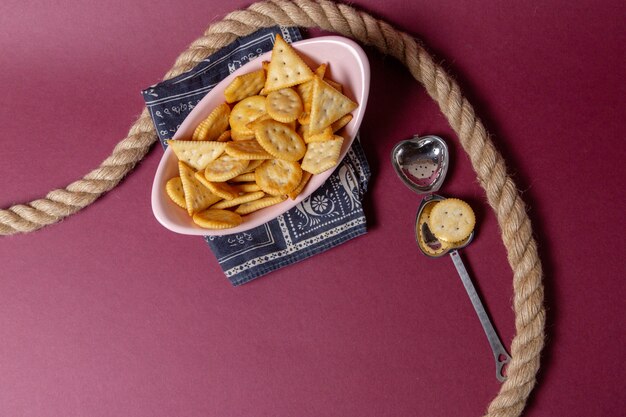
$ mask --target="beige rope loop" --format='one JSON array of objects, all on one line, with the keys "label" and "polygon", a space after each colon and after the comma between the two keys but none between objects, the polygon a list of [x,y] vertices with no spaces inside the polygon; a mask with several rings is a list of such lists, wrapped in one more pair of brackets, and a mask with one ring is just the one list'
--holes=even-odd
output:
[{"label": "beige rope loop", "polygon": [[[413,37],[397,30],[391,25],[353,7],[326,0],[270,0],[252,4],[248,9],[235,11],[227,15],[224,19],[209,26],[202,37],[193,42],[187,50],[180,55],[164,79],[171,78],[190,69],[207,56],[241,36],[247,35],[260,28],[277,25],[321,28],[356,40],[366,45],[370,45],[402,62],[438,105],[457,135],[472,164],[480,184],[485,190],[488,202],[496,214],[509,263],[513,272],[513,281],[516,334],[511,345],[512,360],[507,369],[508,378],[502,385],[500,391],[488,407],[486,416],[520,416],[534,386],[544,339],[545,316],[541,266],[526,209],[512,179],[507,173],[504,159],[496,149],[469,102],[464,98],[458,85]],[[82,209],[113,188],[144,156],[157,138],[148,110],[146,108],[125,137],[102,164],[83,178],[69,185],[63,190],[53,190],[42,199],[0,210],[0,235],[30,232],[58,221]]]}]

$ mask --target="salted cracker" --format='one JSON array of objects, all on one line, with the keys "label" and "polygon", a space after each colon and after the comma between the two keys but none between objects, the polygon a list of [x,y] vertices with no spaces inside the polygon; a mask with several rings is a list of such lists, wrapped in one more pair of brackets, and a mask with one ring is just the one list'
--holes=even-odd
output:
[{"label": "salted cracker", "polygon": [[196,170],[201,170],[205,168],[208,163],[216,159],[224,152],[226,145],[225,143],[214,141],[194,141],[172,140],[168,140],[167,143],[179,160],[184,162]]},{"label": "salted cracker", "polygon": [[182,184],[181,177],[174,177],[167,181],[166,186],[166,192],[172,201],[179,206],[184,209],[186,209],[186,205],[184,191]]},{"label": "salted cracker", "polygon": [[284,123],[295,122],[303,111],[303,103],[298,93],[293,88],[283,88],[269,93],[266,98],[266,108],[268,115],[275,120]]},{"label": "salted cracker", "polygon": [[440,240],[448,242],[456,242],[461,241],[470,236],[475,226],[475,216],[473,210],[465,201],[454,198],[448,198],[437,203],[433,208],[430,214],[429,221],[429,226],[432,233]]},{"label": "salted cracker", "polygon": [[343,116],[351,112],[358,107],[357,103],[335,89],[318,77],[315,77],[313,81],[313,94],[311,106],[309,129],[310,133],[316,133],[322,131],[325,127],[329,126]]},{"label": "salted cracker", "polygon": [[248,97],[238,102],[232,109],[229,117],[229,121],[231,129],[231,135],[233,140],[240,140],[254,138],[254,131],[247,126],[251,122],[266,114],[266,98],[259,95]]},{"label": "salted cracker", "polygon": [[184,192],[186,208],[190,216],[197,212],[205,209],[220,199],[195,178],[193,169],[191,168],[183,162],[179,161],[179,172]]},{"label": "salted cracker", "polygon": [[226,145],[225,150],[226,153],[234,158],[250,160],[258,160],[271,159],[274,157],[266,151],[257,141],[256,139],[252,139],[248,140],[245,140],[230,142]]},{"label": "salted cracker", "polygon": [[207,180],[214,182],[226,181],[237,176],[245,171],[249,163],[249,160],[239,159],[227,154],[220,155],[220,157],[206,165],[204,175]]},{"label": "salted cracker", "polygon": [[343,138],[339,136],[336,136],[331,140],[309,143],[301,165],[302,169],[313,174],[318,174],[336,166],[339,161],[339,156],[341,152],[341,148],[343,143]]},{"label": "salted cracker", "polygon": [[276,158],[288,161],[298,161],[303,157],[306,151],[306,145],[294,129],[282,123],[269,119],[255,125],[255,136],[257,141],[265,150]]},{"label": "salted cracker", "polygon": [[204,176],[203,172],[197,172],[194,177],[203,185],[219,198],[211,204],[213,204],[221,199],[231,200],[239,196],[240,194],[239,190],[226,182],[215,182],[207,180]]},{"label": "salted cracker", "polygon": [[224,94],[227,103],[233,103],[242,100],[247,97],[257,95],[264,85],[266,77],[264,68],[256,71],[250,72],[236,77],[225,89]]},{"label": "salted cracker", "polygon": [[264,192],[273,195],[284,195],[290,192],[297,187],[301,180],[302,176],[302,170],[300,166],[297,162],[288,161],[277,159],[272,159],[265,162],[255,170],[255,181]]},{"label": "salted cracker", "polygon": [[228,128],[229,120],[230,108],[227,103],[222,103],[213,110],[195,129],[192,136],[192,140],[211,141],[215,140]]},{"label": "salted cracker", "polygon": [[193,215],[193,220],[198,226],[209,229],[225,229],[235,227],[241,224],[243,220],[240,215],[232,211],[217,209],[208,209]]},{"label": "salted cracker", "polygon": [[275,42],[272,52],[271,59],[268,68],[264,90],[268,93],[284,88],[293,86],[310,80],[313,76],[313,72],[297,53],[293,47],[283,40],[280,35],[276,35]]},{"label": "salted cracker", "polygon": [[265,196],[265,193],[262,191],[251,192],[245,193],[231,200],[223,200],[215,204],[210,207],[212,209],[224,209],[234,207],[244,203],[246,203],[257,200]]},{"label": "salted cracker", "polygon": [[241,204],[235,211],[237,213],[241,215],[245,215],[259,210],[265,208],[278,204],[286,200],[287,197],[284,194],[279,196],[267,196],[251,202]]},{"label": "salted cracker", "polygon": [[303,171],[302,179],[301,179],[300,183],[295,189],[288,193],[288,197],[293,200],[297,199],[296,198],[302,191],[312,176],[311,172]]}]

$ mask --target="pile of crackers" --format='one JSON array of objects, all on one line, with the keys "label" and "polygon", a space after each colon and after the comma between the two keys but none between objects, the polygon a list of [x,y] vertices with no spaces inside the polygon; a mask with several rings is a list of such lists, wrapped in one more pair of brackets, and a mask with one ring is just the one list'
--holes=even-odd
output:
[{"label": "pile of crackers", "polygon": [[169,140],[168,144],[179,160],[179,176],[170,179],[166,185],[167,194],[174,203],[185,209],[197,225],[210,229],[224,229],[238,226],[244,221],[245,215],[298,196],[312,176],[333,168],[338,164],[344,139],[339,132],[353,117],[351,113],[359,106],[343,93],[343,86],[328,77],[328,63],[323,63],[313,70],[302,59],[294,48],[277,35],[270,61],[264,61],[261,69],[238,76],[224,90],[224,102],[215,108],[195,129],[191,140]]}]

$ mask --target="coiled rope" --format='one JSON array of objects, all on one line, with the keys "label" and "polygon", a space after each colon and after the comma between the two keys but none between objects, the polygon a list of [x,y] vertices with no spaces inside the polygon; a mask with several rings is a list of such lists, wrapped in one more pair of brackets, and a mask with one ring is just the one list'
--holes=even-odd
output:
[{"label": "coiled rope", "polygon": [[[211,24],[203,35],[178,57],[173,67],[164,78],[171,78],[191,69],[206,57],[240,37],[247,35],[260,28],[277,25],[318,28],[352,38],[366,45],[370,45],[402,62],[438,105],[457,135],[472,164],[480,184],[485,190],[488,202],[496,214],[513,276],[516,333],[511,346],[512,360],[507,367],[507,377],[498,394],[489,405],[486,417],[520,416],[535,384],[544,342],[545,315],[541,265],[529,218],[513,180],[507,174],[504,159],[495,148],[469,102],[462,95],[459,86],[414,38],[385,22],[347,5],[325,0],[270,0],[252,4],[249,8],[232,12],[221,21]],[[116,145],[111,155],[102,162],[100,166],[65,188],[51,191],[44,198],[0,210],[0,236],[31,232],[57,222],[91,204],[99,197],[116,186],[146,154],[157,139],[155,129],[146,108],[130,129],[127,137]]]}]

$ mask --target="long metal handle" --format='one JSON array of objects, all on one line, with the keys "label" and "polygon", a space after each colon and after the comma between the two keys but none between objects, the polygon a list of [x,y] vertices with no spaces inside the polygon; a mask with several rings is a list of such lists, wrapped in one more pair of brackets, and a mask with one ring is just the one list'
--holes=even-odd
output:
[{"label": "long metal handle", "polygon": [[510,362],[511,358],[502,344],[489,318],[477,293],[469,275],[463,263],[457,250],[452,250],[450,255],[477,314],[485,332],[496,362],[496,377],[501,383],[507,379],[504,373],[504,366]]}]

